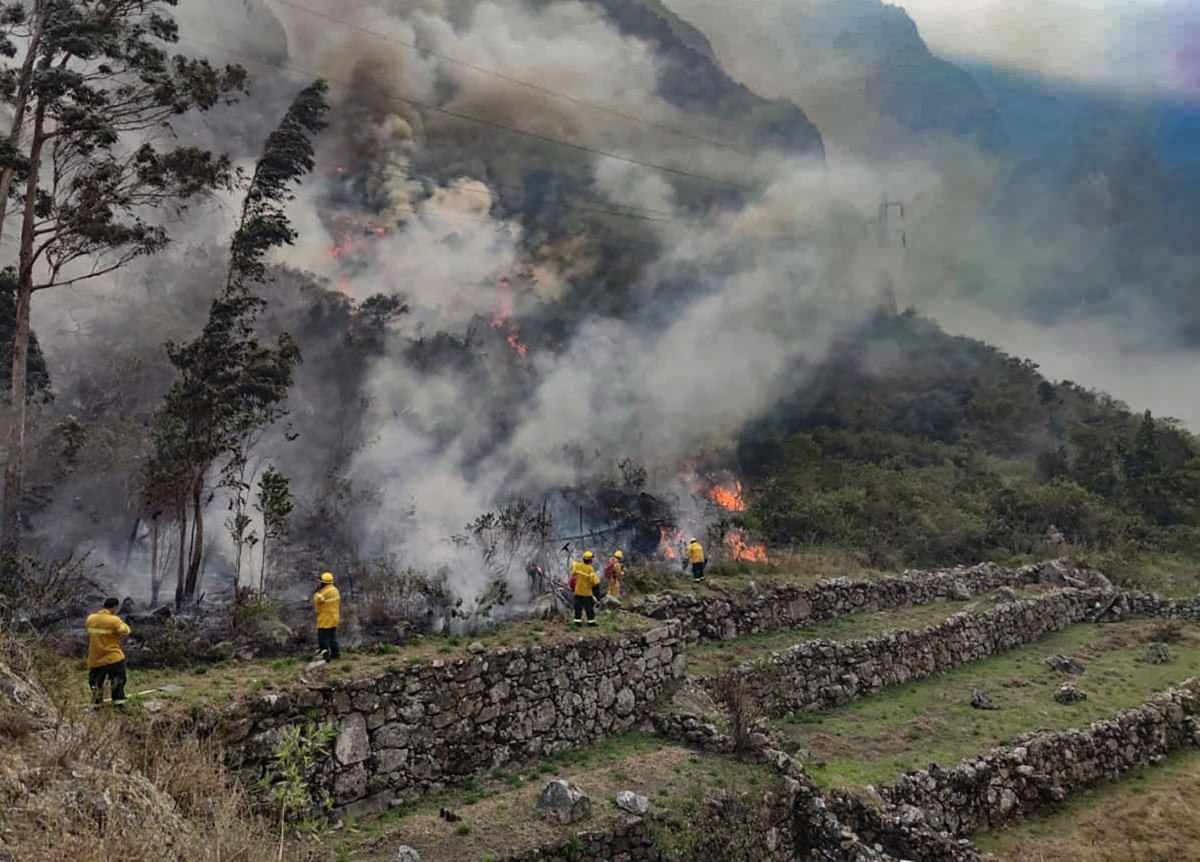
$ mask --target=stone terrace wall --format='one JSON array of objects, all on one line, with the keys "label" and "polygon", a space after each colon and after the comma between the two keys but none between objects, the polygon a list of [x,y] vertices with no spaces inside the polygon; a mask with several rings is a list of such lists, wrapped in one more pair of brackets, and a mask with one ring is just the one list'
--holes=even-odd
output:
[{"label": "stone terrace wall", "polygon": [[562,844],[548,846],[505,857],[504,862],[551,862],[558,859],[567,862],[662,862],[664,856],[655,844],[648,823],[640,818],[628,818],[621,821],[613,830],[605,832],[585,832]]},{"label": "stone terrace wall", "polygon": [[739,668],[765,714],[776,717],[794,711],[829,708],[878,691],[885,687],[920,679],[1036,641],[1047,634],[1090,618],[1107,605],[1110,592],[1063,590],[1034,599],[1005,603],[983,613],[960,612],[939,624],[917,631],[902,631],[868,639],[839,642],[812,640]]},{"label": "stone terrace wall", "polygon": [[322,767],[321,778],[339,807],[356,803],[356,811],[385,806],[389,800],[459,782],[488,769],[562,751],[628,729],[648,718],[665,686],[686,672],[681,627],[670,622],[643,633],[622,638],[581,638],[563,644],[487,651],[462,659],[401,666],[368,680],[329,681],[315,687],[259,697],[239,703],[219,717],[215,730],[226,743],[231,765],[251,780],[268,766],[282,727],[299,722],[331,722],[338,733],[333,754]]},{"label": "stone terrace wall", "polygon": [[914,806],[931,826],[962,836],[1038,812],[1071,793],[1117,776],[1131,769],[1160,760],[1163,756],[1182,747],[1200,744],[1200,689],[1192,680],[1135,708],[1123,711],[1111,719],[1095,722],[1085,729],[1030,734],[1015,740],[1013,745],[992,750],[987,755],[964,761],[948,771],[934,766],[928,770],[908,773],[893,786],[881,789],[881,795],[893,806]]},{"label": "stone terrace wall", "polygon": [[678,619],[684,624],[689,640],[728,640],[745,634],[790,628],[854,613],[876,611],[989,592],[1001,587],[1020,588],[1036,584],[1064,586],[1109,586],[1100,574],[1059,561],[1052,561],[1009,570],[990,563],[930,572],[906,572],[900,576],[870,580],[830,579],[808,586],[791,585],[742,596],[702,596],[670,593],[632,603],[630,610],[661,620]]}]

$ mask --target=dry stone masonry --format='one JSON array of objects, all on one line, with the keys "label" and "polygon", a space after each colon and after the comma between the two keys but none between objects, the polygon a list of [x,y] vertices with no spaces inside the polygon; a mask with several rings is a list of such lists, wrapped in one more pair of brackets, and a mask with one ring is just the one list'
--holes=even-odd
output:
[{"label": "dry stone masonry", "polygon": [[994,749],[982,757],[966,760],[949,770],[933,765],[927,770],[905,774],[896,784],[879,792],[892,807],[917,810],[931,827],[960,836],[995,827],[1019,817],[1034,814],[1080,790],[1117,777],[1134,768],[1161,760],[1165,755],[1184,747],[1200,744],[1200,686],[1193,679],[1141,705],[1077,730],[1033,733],[1016,739],[1011,746]]},{"label": "dry stone masonry", "polygon": [[1091,618],[1107,605],[1108,593],[1097,591],[1062,590],[1034,599],[1004,604],[983,613],[960,612],[941,623],[918,631],[902,631],[868,639],[838,642],[820,640],[808,641],[739,668],[764,713],[776,717],[792,712],[830,708],[890,686],[921,679],[1039,640],[1045,635]]},{"label": "dry stone masonry", "polygon": [[683,622],[689,640],[729,640],[746,634],[792,628],[855,613],[868,612],[928,603],[941,599],[969,597],[1002,589],[1021,588],[1039,584],[1066,587],[1108,589],[1111,585],[1097,572],[1058,560],[1009,570],[992,563],[929,572],[907,571],[900,576],[871,580],[829,579],[810,586],[786,586],[740,596],[703,596],[685,593],[652,596],[631,605],[631,610],[661,620],[674,619]]},{"label": "dry stone masonry", "polygon": [[686,667],[679,625],[667,623],[642,633],[617,639],[581,638],[564,644],[477,652],[463,659],[399,666],[372,679],[328,682],[312,688],[259,697],[239,704],[222,717],[219,730],[228,745],[233,766],[252,778],[267,768],[282,727],[295,723],[331,723],[337,733],[332,755],[322,767],[321,778],[337,806],[355,805],[360,810],[385,806],[392,799],[461,782],[487,769],[562,751],[591,740],[622,732],[648,719],[660,695],[672,680],[683,676]]}]

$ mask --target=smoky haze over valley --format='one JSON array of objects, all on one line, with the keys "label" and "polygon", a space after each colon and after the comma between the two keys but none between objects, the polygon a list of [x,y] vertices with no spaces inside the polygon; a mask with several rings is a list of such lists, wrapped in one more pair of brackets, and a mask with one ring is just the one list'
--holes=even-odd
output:
[{"label": "smoky haze over valley", "polygon": [[[1109,41],[1035,67],[1023,30],[972,57],[968,21],[948,4],[919,0],[910,12],[872,0],[720,2],[716,0],[431,0],[335,3],[330,0],[181,0],[178,10],[185,52],[247,66],[253,89],[236,112],[217,112],[183,131],[195,143],[225,150],[248,167],[294,93],[316,75],[331,81],[330,125],[318,143],[318,166],[288,210],[301,239],[279,256],[264,327],[293,333],[304,354],[286,418],[252,452],[253,470],[273,464],[289,476],[316,543],[423,569],[449,566],[462,593],[476,595],[489,577],[468,548],[448,540],[475,516],[518,494],[538,498],[614,475],[624,458],[646,465],[650,487],[672,491],[681,467],[699,454],[729,446],[741,428],[793,391],[887,298],[1041,365],[1048,377],[1073,380],[1200,429],[1195,364],[1200,345],[1199,258],[1192,245],[1200,217],[1200,172],[1189,166],[1197,131],[1194,81],[1180,65],[1116,75],[1098,57],[1137,57],[1161,33],[1164,57],[1184,50],[1169,22],[1185,20],[1185,9],[1147,4],[1136,24],[1053,5],[1057,21],[1082,21]],[[138,470],[142,432],[173,376],[161,344],[195,335],[215,288],[238,203],[231,199],[195,209],[171,224],[173,247],[110,280],[36,300],[33,317],[58,398],[46,411],[128,419],[114,430],[105,469],[81,467],[57,485],[36,528],[51,546],[92,545],[113,572],[122,571],[135,512],[110,505]],[[409,311],[364,334],[350,306],[381,294],[402,296]],[[703,530],[705,514],[684,507],[682,530]],[[889,209],[886,231],[875,221],[882,196],[905,207]],[[213,499],[211,523],[220,525],[226,503]],[[142,591],[142,576],[129,575],[128,592]],[[217,554],[230,540],[214,529]],[[935,55],[921,36],[936,31]]]}]

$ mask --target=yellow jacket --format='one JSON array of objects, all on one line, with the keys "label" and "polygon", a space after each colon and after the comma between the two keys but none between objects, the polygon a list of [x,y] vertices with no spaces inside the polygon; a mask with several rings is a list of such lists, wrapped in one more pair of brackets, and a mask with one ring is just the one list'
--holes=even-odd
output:
[{"label": "yellow jacket", "polygon": [[106,608],[88,615],[85,626],[89,638],[88,655],[88,668],[95,668],[117,663],[125,660],[125,655],[120,644],[121,639],[131,633],[131,628],[114,613]]},{"label": "yellow jacket", "polygon": [[313,598],[314,607],[316,612],[317,629],[335,628],[339,625],[340,617],[340,594],[335,586],[329,584],[316,591]]},{"label": "yellow jacket", "polygon": [[575,578],[575,595],[583,597],[591,597],[595,586],[599,583],[600,579],[592,565],[578,561],[572,563],[572,574]]},{"label": "yellow jacket", "polygon": [[693,542],[688,545],[689,562],[694,563],[704,563],[706,559],[704,551],[699,542]]}]

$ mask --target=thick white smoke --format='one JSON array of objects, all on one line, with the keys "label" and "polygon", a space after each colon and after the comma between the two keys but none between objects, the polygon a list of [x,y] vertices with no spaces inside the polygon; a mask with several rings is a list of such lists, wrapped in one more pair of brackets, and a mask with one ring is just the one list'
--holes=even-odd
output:
[{"label": "thick white smoke", "polygon": [[[209,41],[232,39],[249,55],[287,59],[285,70],[246,64],[260,80],[254,125],[269,128],[294,88],[316,73],[333,81],[334,121],[320,143],[319,171],[289,209],[302,239],[278,261],[323,277],[355,300],[393,291],[407,297],[413,312],[396,323],[409,334],[448,331],[467,338],[481,325],[504,352],[485,373],[453,366],[418,372],[398,345],[373,362],[355,399],[316,384],[317,368],[302,367],[291,405],[298,422],[347,425],[362,444],[342,465],[350,481],[372,492],[349,513],[363,555],[393,554],[402,564],[424,569],[449,565],[456,586],[469,600],[490,577],[478,558],[446,540],[505,497],[583,483],[625,457],[670,474],[695,452],[728,443],[744,423],[801,383],[793,368],[822,359],[834,339],[873,305],[880,283],[892,283],[901,300],[945,313],[954,327],[1044,360],[1048,371],[1097,385],[1128,380],[1124,366],[1097,380],[1079,360],[1096,330],[1081,325],[1049,349],[1045,333],[1011,324],[1030,290],[1024,265],[1062,253],[1030,244],[1007,245],[979,217],[1007,166],[959,141],[928,138],[926,151],[870,165],[843,154],[828,166],[768,151],[755,158],[613,115],[596,104],[704,136],[724,137],[721,121],[684,113],[658,96],[659,61],[651,44],[620,33],[593,3],[520,0],[335,3],[330,0],[297,0],[346,24],[336,24],[285,3],[220,1],[227,14],[184,0],[183,29]],[[657,249],[651,263],[629,267],[633,309],[569,309],[578,326],[564,344],[537,344],[521,359],[503,341],[522,318],[549,311],[574,285],[625,263],[599,254],[591,230],[618,232],[638,262]],[[701,213],[683,203],[703,182],[547,143],[539,149],[499,129],[419,110],[398,96],[756,189],[744,207]],[[523,222],[513,180],[539,168],[583,178],[587,205],[637,211],[603,221],[568,210],[543,216],[570,224],[564,232]],[[790,68],[787,40],[762,42],[749,25],[738,31],[707,29],[732,69],[771,95],[794,95],[787,83],[771,89],[768,71]],[[335,436],[309,433],[294,444],[260,447],[294,482],[299,497],[316,495]],[[81,368],[104,347],[106,327],[90,338],[46,341],[53,372]],[[207,300],[193,293],[145,338],[186,337],[189,322],[197,329]],[[143,272],[125,276],[110,311],[90,310],[100,320],[148,320],[151,307],[126,295]],[[221,243],[231,230],[234,202],[198,218],[189,237],[198,245]],[[882,194],[906,202],[906,216],[881,249],[873,219]],[[738,17],[787,35],[784,8],[737,6]],[[570,101],[443,59],[446,55],[571,95]],[[38,307],[38,331],[59,332],[67,309],[55,302]],[[212,542],[227,555],[223,501],[214,500]],[[835,65],[821,71],[834,91],[853,76]],[[722,11],[696,0],[678,0],[679,7]],[[169,270],[158,275],[166,296],[173,296]],[[1083,231],[1075,255],[1097,240]],[[507,160],[493,152],[510,141],[515,147]],[[907,250],[897,244],[900,228],[908,232]]]}]

